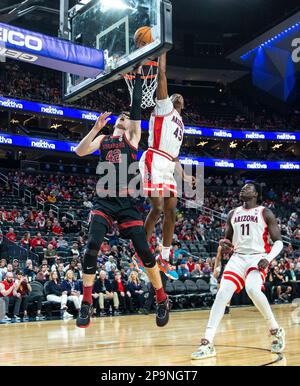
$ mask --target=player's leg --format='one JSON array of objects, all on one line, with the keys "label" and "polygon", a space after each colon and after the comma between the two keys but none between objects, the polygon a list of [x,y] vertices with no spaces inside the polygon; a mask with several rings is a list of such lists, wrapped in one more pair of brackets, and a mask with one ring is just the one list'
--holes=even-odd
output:
[{"label": "player's leg", "polygon": [[216,354],[213,343],[216,332],[219,325],[223,317],[226,306],[232,297],[237,288],[235,282],[234,284],[231,280],[223,279],[211,310],[208,322],[204,336],[201,341],[199,348],[196,352],[192,353],[191,358],[197,360],[215,356]]},{"label": "player's leg", "polygon": [[272,343],[271,352],[283,352],[285,345],[285,334],[283,329],[279,327],[266,296],[262,291],[263,280],[261,274],[258,270],[252,270],[247,276],[245,284],[246,291],[253,303],[260,312],[266,321],[270,330],[273,339]]},{"label": "player's leg", "polygon": [[147,238],[148,242],[149,241],[155,229],[155,227],[163,211],[163,198],[161,197],[151,197],[150,200],[151,204],[151,208],[145,222],[145,227]]},{"label": "player's leg", "polygon": [[162,231],[163,239],[162,256],[163,260],[169,261],[170,249],[173,238],[175,226],[176,219],[177,197],[164,197],[164,205],[163,209],[164,215],[163,226]]},{"label": "player's leg", "polygon": [[104,238],[109,229],[109,225],[106,219],[100,214],[93,214],[91,220],[89,230],[88,239],[85,252],[83,258],[83,297],[81,307],[76,323],[78,327],[84,328],[89,326],[90,322],[90,318],[93,313],[93,307],[92,292],[95,276],[97,265],[97,256]]},{"label": "player's leg", "polygon": [[136,251],[140,257],[145,268],[147,274],[155,290],[156,296],[157,307],[156,322],[159,327],[163,327],[168,323],[169,317],[169,301],[167,296],[164,290],[161,278],[160,273],[156,260],[154,256],[151,252],[149,248],[147,240],[145,231],[143,227],[139,227],[139,230],[135,229],[130,236]]}]

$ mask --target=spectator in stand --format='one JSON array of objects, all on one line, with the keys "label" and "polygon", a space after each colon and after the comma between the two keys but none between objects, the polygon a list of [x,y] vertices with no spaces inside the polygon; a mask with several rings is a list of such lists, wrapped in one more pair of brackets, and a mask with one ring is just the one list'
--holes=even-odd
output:
[{"label": "spectator in stand", "polygon": [[8,233],[6,234],[6,238],[12,242],[15,242],[17,237],[16,233],[14,232],[14,228],[10,227]]},{"label": "spectator in stand", "polygon": [[77,220],[73,220],[70,226],[70,233],[76,233],[80,232],[80,227]]},{"label": "spectator in stand", "polygon": [[58,243],[55,236],[53,236],[50,241],[49,244],[53,245],[54,249],[56,250],[58,247]]},{"label": "spectator in stand", "polygon": [[83,202],[83,206],[89,209],[91,209],[93,206],[92,202],[90,201],[86,198],[85,198]]},{"label": "spectator in stand", "polygon": [[65,276],[64,264],[63,263],[59,263],[58,266],[57,271],[58,275],[58,279],[59,281],[63,281]]},{"label": "spectator in stand", "polygon": [[109,243],[107,241],[103,241],[102,245],[101,245],[100,249],[103,254],[107,254],[110,250],[111,249]]},{"label": "spectator in stand", "polygon": [[39,281],[44,282],[44,283],[49,280],[50,272],[49,274],[48,265],[46,264],[42,264],[41,269],[39,273],[40,274],[39,277],[40,277]]},{"label": "spectator in stand", "polygon": [[119,300],[118,295],[115,291],[114,293],[112,286],[109,281],[106,277],[106,272],[102,270],[101,269],[99,276],[99,278],[95,281],[93,289],[93,294],[92,294],[94,301],[93,300],[94,308],[94,314],[96,311],[96,307],[98,302],[100,309],[100,316],[105,316],[105,309],[104,304],[105,300],[108,300],[113,301],[114,308],[117,312],[118,314],[119,304]]},{"label": "spectator in stand", "polygon": [[117,265],[115,261],[114,262],[114,257],[111,255],[110,255],[108,260],[105,264],[105,268],[106,272],[110,272],[112,269],[112,268],[116,269],[117,267]]},{"label": "spectator in stand", "polygon": [[9,264],[8,262],[7,267],[6,273],[3,273],[3,280],[5,279],[8,273],[11,273],[12,274],[14,279],[15,279],[15,273],[13,267],[13,266],[10,262]]},{"label": "spectator in stand", "polygon": [[4,321],[8,321],[12,320],[8,318],[9,308],[10,304],[13,308],[13,315],[14,319],[16,322],[20,322],[19,311],[20,311],[21,299],[21,295],[17,293],[18,285],[19,284],[14,282],[14,278],[12,272],[7,272],[6,275],[6,279],[1,282],[0,289],[0,296],[4,298],[6,308],[5,309],[6,315],[4,319],[6,320]]},{"label": "spectator in stand", "polygon": [[46,202],[47,200],[47,196],[44,191],[41,191],[39,195],[36,196],[36,199],[39,203],[39,201]]},{"label": "spectator in stand", "polygon": [[[116,271],[112,287],[113,292],[118,294],[119,301],[121,308],[125,314],[129,310],[131,310],[131,301],[130,303],[131,298],[129,298],[126,289],[126,283],[122,278],[120,272]],[[116,316],[116,312],[115,310],[115,314]]]},{"label": "spectator in stand", "polygon": [[3,280],[7,272],[7,263],[6,259],[2,258],[0,262],[0,281]]},{"label": "spectator in stand", "polygon": [[55,204],[57,200],[53,192],[50,192],[50,193],[47,198],[48,203],[53,204]]},{"label": "spectator in stand", "polygon": [[36,236],[37,237],[34,237],[31,241],[31,247],[34,249],[38,247],[40,247],[45,248],[46,246],[46,242],[42,237],[41,233],[39,231]]},{"label": "spectator in stand", "polygon": [[65,250],[69,248],[68,243],[64,238],[64,236],[62,235],[60,235],[57,242],[57,249],[60,250]]},{"label": "spectator in stand", "polygon": [[33,281],[34,280],[36,275],[33,268],[33,264],[31,259],[28,259],[25,264],[24,273],[27,277],[29,282]]},{"label": "spectator in stand", "polygon": [[192,256],[190,256],[189,258],[188,256],[188,260],[186,264],[186,265],[190,273],[192,273],[192,272],[195,268],[195,263]]},{"label": "spectator in stand", "polygon": [[198,264],[196,264],[194,269],[191,273],[191,277],[194,278],[199,278],[203,276],[203,273],[201,269],[200,270],[200,265]]},{"label": "spectator in stand", "polygon": [[71,250],[71,252],[74,257],[75,254],[77,258],[78,257],[80,256],[79,246],[78,248],[78,243],[74,242],[76,243],[73,243]]},{"label": "spectator in stand", "polygon": [[55,258],[57,255],[57,253],[52,244],[49,243],[45,252],[44,257],[48,261],[48,265],[53,264],[55,262]]},{"label": "spectator in stand", "polygon": [[36,227],[39,229],[43,229],[44,228],[46,224],[46,220],[45,217],[44,217],[42,212],[39,212],[35,220]]},{"label": "spectator in stand", "polygon": [[54,219],[53,225],[52,228],[52,232],[57,235],[61,235],[62,233],[62,229],[57,219]]},{"label": "spectator in stand", "polygon": [[188,267],[187,269],[186,262],[183,260],[182,260],[179,267],[177,271],[180,280],[185,280],[189,278],[190,277],[190,273]]},{"label": "spectator in stand", "polygon": [[78,266],[78,261],[73,255],[73,258],[70,263],[70,264],[65,267],[65,272],[69,271],[67,270],[72,270],[74,274],[75,279],[78,280],[80,279],[80,274]]},{"label": "spectator in stand", "polygon": [[72,270],[68,270],[65,277],[65,281],[64,279],[61,284],[61,288],[64,292],[66,291],[67,292],[68,300],[72,301],[77,311],[81,310],[80,309],[83,296],[81,294],[79,281],[75,280],[74,273]]},{"label": "spectator in stand", "polygon": [[55,257],[55,261],[52,265],[51,268],[51,272],[56,271],[54,270],[58,271],[58,267],[61,262],[61,258],[58,256]]},{"label": "spectator in stand", "polygon": [[51,302],[58,303],[61,305],[61,315],[63,319],[73,319],[73,315],[69,314],[67,311],[68,291],[63,289],[59,281],[58,275],[56,271],[52,271],[50,276],[50,280],[47,287],[47,301]]},{"label": "spectator in stand", "polygon": [[137,304],[138,308],[138,310],[142,309],[144,304],[145,299],[144,298],[144,292],[141,285],[138,275],[136,271],[132,271],[130,274],[127,285],[126,292],[128,297],[133,300]]},{"label": "spectator in stand", "polygon": [[17,212],[15,219],[15,223],[16,222],[20,225],[18,226],[23,226],[25,222],[25,219],[21,212]]},{"label": "spectator in stand", "polygon": [[23,237],[20,242],[22,247],[27,248],[25,249],[30,250],[31,248],[30,243],[31,245],[31,239],[30,232],[26,232]]},{"label": "spectator in stand", "polygon": [[268,281],[271,282],[273,289],[277,295],[277,300],[276,302],[280,303],[285,302],[283,303],[288,302],[289,296],[290,295],[292,291],[292,287],[290,286],[285,285],[285,282],[283,274],[284,270],[278,266],[275,266],[274,268],[269,271],[268,277]]},{"label": "spectator in stand", "polygon": [[20,269],[20,264],[18,259],[13,259],[13,265],[12,263],[13,267],[13,271],[16,272]]}]

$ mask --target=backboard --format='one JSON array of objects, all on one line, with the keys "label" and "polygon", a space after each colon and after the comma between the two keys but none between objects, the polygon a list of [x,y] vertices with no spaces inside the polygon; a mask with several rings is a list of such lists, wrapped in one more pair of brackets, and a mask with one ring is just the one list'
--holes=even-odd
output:
[{"label": "backboard", "polygon": [[[64,74],[64,96],[66,101],[74,101],[117,79],[134,68],[137,63],[142,63],[156,59],[159,55],[172,47],[172,8],[169,0],[85,0],[85,5],[78,4],[68,12],[68,20],[64,22],[68,24],[69,38],[72,42],[92,48],[104,50],[105,64],[105,70],[94,79],[81,77],[77,75],[69,74]],[[133,37],[137,29],[143,26],[150,26],[152,30],[153,42],[141,48],[136,48]]]}]

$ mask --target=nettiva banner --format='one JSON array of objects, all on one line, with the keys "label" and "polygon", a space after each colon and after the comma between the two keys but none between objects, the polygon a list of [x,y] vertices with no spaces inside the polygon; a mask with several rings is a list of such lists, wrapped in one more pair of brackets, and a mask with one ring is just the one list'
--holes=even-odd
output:
[{"label": "nettiva banner", "polygon": [[[238,169],[259,170],[300,170],[300,162],[284,161],[280,162],[270,161],[256,161],[234,160],[229,160],[209,158],[193,157],[180,157],[180,160],[183,165],[198,165],[203,163],[207,167],[213,167]],[[5,145],[31,148],[32,149],[62,152],[74,152],[77,142],[67,142],[38,138],[34,138],[26,136],[11,135],[5,134],[0,134],[0,146]],[[141,156],[142,152],[138,152],[138,160]],[[95,155],[99,154],[99,150],[93,154],[95,154]]]},{"label": "nettiva banner", "polygon": [[98,50],[78,45],[71,42],[23,29],[10,25],[0,23],[0,56],[42,66],[60,71],[78,75],[90,78],[94,78],[104,70],[104,54],[103,50]]},{"label": "nettiva banner", "polygon": [[[300,141],[300,132],[279,132],[257,131],[231,130],[217,128],[213,128],[193,126],[185,126],[185,135],[189,135],[225,139],[264,140],[289,141]],[[40,114],[45,114],[58,117],[84,120],[92,122],[96,121],[100,114],[101,113],[91,111],[71,108],[28,101],[4,97],[0,97],[0,108],[1,108],[32,112]],[[142,121],[142,129],[148,130],[149,126],[149,121]],[[112,115],[110,123],[114,124],[118,116]]]}]

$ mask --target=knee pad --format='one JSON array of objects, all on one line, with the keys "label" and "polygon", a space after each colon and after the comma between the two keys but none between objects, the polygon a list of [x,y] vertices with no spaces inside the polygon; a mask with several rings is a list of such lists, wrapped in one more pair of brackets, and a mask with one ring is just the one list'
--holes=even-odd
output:
[{"label": "knee pad", "polygon": [[96,273],[97,265],[97,257],[100,247],[100,246],[99,242],[94,241],[90,240],[92,241],[88,241],[87,247],[84,254],[83,259],[83,273],[86,274],[94,274]]},{"label": "knee pad", "polygon": [[156,264],[156,260],[154,256],[149,249],[148,245],[147,248],[138,251],[138,254],[142,261],[143,265],[147,268],[154,268]]}]

